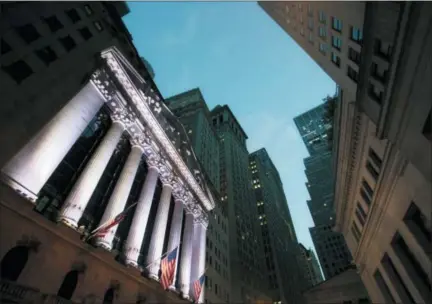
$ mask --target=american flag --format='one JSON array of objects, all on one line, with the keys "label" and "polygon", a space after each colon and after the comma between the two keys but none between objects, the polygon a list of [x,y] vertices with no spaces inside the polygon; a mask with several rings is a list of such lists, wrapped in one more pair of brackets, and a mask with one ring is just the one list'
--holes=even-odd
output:
[{"label": "american flag", "polygon": [[193,283],[193,291],[195,302],[198,303],[199,299],[201,293],[205,278],[205,274],[202,274],[200,278]]},{"label": "american flag", "polygon": [[118,224],[126,217],[128,210],[130,210],[130,208],[137,204],[133,204],[124,210],[115,217],[107,221],[92,232],[88,239],[90,239],[94,237],[103,237],[108,233],[110,229]]},{"label": "american flag", "polygon": [[161,277],[161,281],[162,287],[166,290],[173,282],[175,269],[176,265],[177,253],[178,247],[177,247],[171,251],[166,257],[162,259],[161,264],[161,270],[162,272]]}]

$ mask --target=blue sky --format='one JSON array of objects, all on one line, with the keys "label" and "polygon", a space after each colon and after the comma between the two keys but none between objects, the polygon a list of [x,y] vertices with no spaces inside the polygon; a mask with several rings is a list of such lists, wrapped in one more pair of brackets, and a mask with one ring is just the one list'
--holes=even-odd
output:
[{"label": "blue sky", "polygon": [[128,2],[131,12],[123,18],[132,35],[139,53],[149,61],[156,73],[155,82],[165,98],[196,87],[200,88],[210,109],[219,104],[228,104],[248,135],[248,146],[249,152],[265,147],[280,173],[298,238],[306,247],[313,247],[308,228],[314,225],[306,203],[309,197],[306,187],[303,160],[308,154],[293,121],[294,117],[321,103],[324,96],[335,93],[335,84],[307,54],[254,2]]}]

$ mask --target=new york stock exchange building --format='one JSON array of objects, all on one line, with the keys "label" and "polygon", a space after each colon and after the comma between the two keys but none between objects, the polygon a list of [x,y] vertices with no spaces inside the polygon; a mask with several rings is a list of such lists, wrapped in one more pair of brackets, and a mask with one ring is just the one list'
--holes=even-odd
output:
[{"label": "new york stock exchange building", "polygon": [[[214,208],[214,199],[207,185],[183,127],[152,88],[134,69],[114,46],[102,52],[96,69],[72,99],[17,153],[1,168],[0,213],[1,303],[186,303],[192,301],[193,282],[205,272],[206,231],[208,223],[208,212]],[[174,283],[165,291],[160,284],[161,268],[161,256],[176,249]],[[122,221],[110,228],[105,234],[90,238],[86,237],[99,226],[125,211],[129,210]],[[198,301],[203,302],[204,288]]]}]

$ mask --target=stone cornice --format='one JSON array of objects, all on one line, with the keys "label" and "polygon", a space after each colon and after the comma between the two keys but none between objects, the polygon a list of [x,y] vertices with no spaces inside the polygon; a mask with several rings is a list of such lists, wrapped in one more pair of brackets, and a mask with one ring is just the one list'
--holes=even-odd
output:
[{"label": "stone cornice", "polygon": [[[115,115],[126,122],[128,127],[128,131],[134,135],[138,135],[142,132],[147,132],[146,135],[152,134],[151,138],[155,138],[155,141],[150,140],[150,147],[148,144],[144,146],[144,154],[158,165],[158,168],[168,171],[172,171],[171,161],[178,170],[178,175],[184,179],[188,187],[183,186],[184,189],[190,188],[197,197],[205,209],[208,211],[214,208],[214,204],[207,196],[184,161],[179,154],[152,112],[159,113],[161,101],[157,100],[138,89],[129,77],[120,60],[126,61],[116,49],[113,47],[102,52],[101,57],[105,62],[108,69],[109,73],[99,70],[92,76],[92,81],[107,101],[107,104],[116,107],[110,104],[114,102],[115,97],[118,93],[115,89],[116,87],[109,75],[111,73],[127,95],[128,102],[132,102],[135,109],[128,105],[124,99],[117,103],[123,105],[117,111]],[[161,150],[159,145],[163,147],[163,151],[167,156],[167,160],[161,161],[157,158]],[[144,83],[145,82],[135,71],[131,71]],[[145,142],[145,138],[137,139],[138,143]],[[151,112],[150,107],[154,108]],[[170,169],[163,169],[167,167]],[[132,132],[136,129],[135,133]]]},{"label": "stone cornice", "polygon": [[[347,228],[345,224],[349,216],[351,208],[350,207],[350,199],[352,191],[352,182],[353,174],[357,166],[358,150],[357,152],[360,138],[360,132],[362,121],[362,114],[358,112],[354,103],[349,103],[345,106],[342,101],[340,106],[346,107],[346,111],[342,110],[341,116],[341,127],[338,132],[345,132],[345,136],[340,138],[338,145],[341,163],[337,165],[337,170],[336,183],[341,185],[336,187],[335,195],[336,209],[336,225],[335,230],[343,233]],[[341,170],[338,169],[342,166]]]}]

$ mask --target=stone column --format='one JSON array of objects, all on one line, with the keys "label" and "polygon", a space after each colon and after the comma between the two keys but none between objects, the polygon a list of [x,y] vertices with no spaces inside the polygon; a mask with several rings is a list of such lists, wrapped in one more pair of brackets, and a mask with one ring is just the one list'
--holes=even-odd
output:
[{"label": "stone column", "polygon": [[113,122],[113,123],[108,132],[104,137],[99,145],[71,190],[62,207],[58,220],[63,222],[69,226],[76,228],[81,217],[110,159],[115,149],[119,142],[124,130],[124,125],[120,122]]},{"label": "stone column", "polygon": [[[124,210],[141,160],[143,152],[142,148],[137,145],[133,146],[123,169],[122,170],[118,180],[109,201],[101,220],[99,224],[102,224],[118,215]],[[113,241],[118,225],[116,225],[110,229],[110,231],[103,237],[96,238],[96,244],[107,250],[111,250]]]},{"label": "stone column", "polygon": [[[206,236],[208,223],[206,219],[206,217],[203,217],[198,225],[200,231],[199,238],[198,237],[197,241],[199,244],[199,250],[198,269],[197,280],[205,271],[206,263],[205,259],[206,255]],[[203,286],[198,303],[204,303],[205,291],[205,284],[204,282]]]},{"label": "stone column", "polygon": [[[207,222],[205,217],[203,214],[196,218],[195,217],[194,226],[193,248],[192,257],[192,261],[195,261],[191,265],[191,281],[192,283],[199,279],[205,270],[206,241],[206,236]],[[196,302],[202,303],[204,300],[204,289],[203,287],[199,300]]]},{"label": "stone column", "polygon": [[160,260],[156,261],[163,253],[162,253],[167,223],[171,199],[172,187],[170,184],[164,184],[158,206],[157,212],[153,229],[148,253],[146,260],[146,265],[152,264],[148,268],[148,276],[155,280],[159,280]]},{"label": "stone column", "polygon": [[126,242],[125,251],[125,264],[137,267],[138,265],[138,260],[147,224],[151,206],[158,179],[158,170],[156,167],[150,166],[142,190],[139,197],[138,202],[131,225]]},{"label": "stone column", "polygon": [[[181,238],[181,234],[183,218],[183,201],[179,199],[175,199],[175,204],[172,216],[171,224],[168,242],[167,251],[172,251],[175,247],[179,246]],[[176,281],[178,266],[178,261],[180,246],[177,252],[177,257],[173,283],[169,288],[171,290],[176,291]]]},{"label": "stone column", "polygon": [[102,106],[105,100],[91,81],[90,81],[57,113],[51,121],[42,128],[31,141],[26,144],[2,169],[2,180],[7,184],[33,202],[36,200],[38,193],[87,126]]},{"label": "stone column", "polygon": [[180,289],[182,297],[186,299],[190,299],[190,295],[191,271],[192,249],[192,245],[194,228],[194,217],[192,211],[186,209],[185,223],[184,232],[182,240],[181,252],[180,271]]}]

